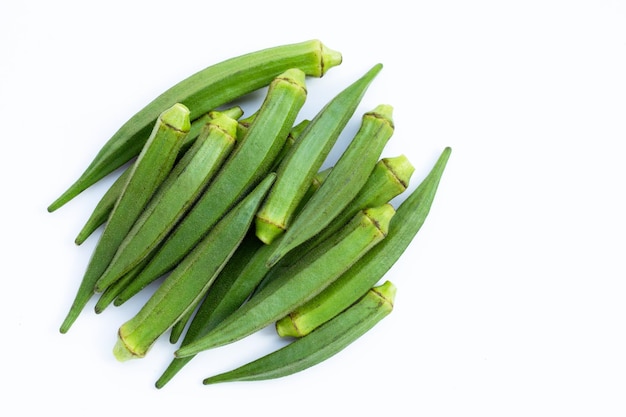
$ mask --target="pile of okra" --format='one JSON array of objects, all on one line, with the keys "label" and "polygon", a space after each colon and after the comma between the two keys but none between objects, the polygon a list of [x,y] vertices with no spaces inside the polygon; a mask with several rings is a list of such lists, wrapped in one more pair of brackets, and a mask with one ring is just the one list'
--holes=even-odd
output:
[{"label": "pile of okra", "polygon": [[[162,388],[198,353],[242,339],[272,324],[278,335],[290,341],[284,347],[230,371],[205,378],[204,384],[232,381],[250,381],[282,377],[306,369],[340,352],[392,312],[396,286],[383,277],[411,243],[428,215],[451,150],[446,146],[429,172],[396,209],[390,201],[407,190],[414,168],[405,156],[380,157],[394,130],[391,105],[381,104],[362,114],[359,127],[331,168],[322,169],[329,153],[383,65],[377,64],[337,94],[310,119],[298,117],[307,95],[306,77],[320,77],[342,62],[342,55],[315,39],[251,52],[212,65],[175,84],[130,118],[104,145],[80,177],[47,209],[54,211],[103,178],[122,167],[122,172],[100,199],[75,241],[80,245],[98,229],[102,229],[73,302],[59,330],[66,333],[92,298],[98,296],[94,309],[100,314],[108,305],[119,306],[152,284],[153,292],[136,314],[120,326],[113,352],[118,361],[144,357],[158,338],[169,332],[171,344],[180,344],[155,386]],[[236,100],[259,89],[266,89],[265,97],[253,114],[245,115]]]}]

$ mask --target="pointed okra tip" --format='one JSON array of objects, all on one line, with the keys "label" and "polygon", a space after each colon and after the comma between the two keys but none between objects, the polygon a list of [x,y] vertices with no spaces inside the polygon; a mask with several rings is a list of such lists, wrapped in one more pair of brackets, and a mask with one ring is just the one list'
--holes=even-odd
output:
[{"label": "pointed okra tip", "polygon": [[177,103],[172,106],[161,113],[159,117],[162,122],[167,125],[176,130],[183,132],[188,132],[191,126],[190,119],[190,111],[185,105],[180,103]]}]

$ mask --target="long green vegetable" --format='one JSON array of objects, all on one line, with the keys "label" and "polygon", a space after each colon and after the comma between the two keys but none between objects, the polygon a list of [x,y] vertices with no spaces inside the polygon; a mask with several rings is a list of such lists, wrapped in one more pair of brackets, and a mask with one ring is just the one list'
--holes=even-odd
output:
[{"label": "long green vegetable", "polygon": [[370,290],[357,302],[332,320],[326,323],[318,329],[307,336],[297,339],[284,347],[254,361],[233,370],[204,379],[202,383],[206,385],[224,382],[243,381],[257,381],[284,377],[309,368],[337,354],[372,328],[392,311],[396,291],[396,287],[388,281],[383,284]]},{"label": "long green vegetable", "polygon": [[181,146],[190,128],[189,110],[181,104],[177,104],[162,113],[159,117],[147,142],[133,167],[123,191],[117,202],[93,253],[82,280],[72,306],[60,328],[61,333],[67,332],[95,291],[95,283],[108,265],[120,244],[156,190],[168,175],[174,164]]},{"label": "long green vegetable", "polygon": [[390,223],[388,235],[384,240],[365,255],[340,277],[319,294],[293,311],[288,315],[276,323],[278,333],[282,336],[304,336],[320,325],[335,316],[351,304],[369,288],[380,280],[402,255],[422,226],[428,215],[436,194],[438,186],[451,152],[451,148],[445,148],[429,174],[398,208]]},{"label": "long green vegetable", "polygon": [[341,54],[327,47],[318,40],[310,40],[304,42],[268,48],[229,59],[208,67],[194,74],[175,85],[160,95],[129,119],[106,143],[80,177],[56,200],[47,209],[51,212],[59,208],[93,184],[127,162],[139,153],[150,134],[153,125],[161,112],[177,103],[181,103],[190,109],[190,120],[194,120],[205,112],[219,107],[243,95],[268,85],[278,75],[291,68],[298,68],[310,76],[321,77],[331,68],[340,64],[342,60]]}]

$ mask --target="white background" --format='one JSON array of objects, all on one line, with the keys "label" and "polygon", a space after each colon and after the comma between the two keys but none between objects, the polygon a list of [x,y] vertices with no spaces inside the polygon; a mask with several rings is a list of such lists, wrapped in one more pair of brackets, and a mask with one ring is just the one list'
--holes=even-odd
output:
[{"label": "white background", "polygon": [[[374,1],[254,2],[134,1],[89,2],[4,1],[0,7],[0,120],[2,127],[2,267],[0,314],[3,320],[0,415],[21,415],[40,413],[74,416],[203,414],[210,415],[254,415],[533,416],[626,416],[626,365],[625,170],[623,141],[626,133],[626,3],[622,1]],[[201,354],[161,391],[152,387],[176,348],[162,339],[145,359],[118,364],[111,353],[117,328],[139,308],[145,297],[96,316],[91,302],[66,336],[58,332],[97,238],[75,247],[74,237],[113,178],[102,181],[51,215],[45,209],[82,171],[100,147],[128,117],[171,85],[212,63],[257,49],[316,38],[343,54],[344,62],[321,79],[309,79],[309,98],[301,116],[311,118],[322,105],[378,61],[385,66],[362,100],[358,115],[382,103],[393,104],[396,133],[385,150],[385,157],[405,153],[416,167],[411,189],[418,184],[446,145],[453,150],[428,219],[411,246],[386,277],[398,286],[395,311],[356,343],[323,364],[294,376],[266,382],[202,386],[201,379],[245,362],[278,346],[272,328],[236,344]],[[356,131],[360,116],[355,115],[338,146]]]}]

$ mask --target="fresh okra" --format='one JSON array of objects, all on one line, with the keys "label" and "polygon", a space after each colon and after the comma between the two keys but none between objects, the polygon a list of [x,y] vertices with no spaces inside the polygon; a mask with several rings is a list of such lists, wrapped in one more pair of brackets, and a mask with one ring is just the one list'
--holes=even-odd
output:
[{"label": "fresh okra", "polygon": [[381,285],[371,289],[355,303],[340,314],[320,327],[315,331],[304,337],[297,339],[280,349],[233,370],[204,379],[202,383],[206,385],[224,382],[243,381],[257,381],[284,377],[309,368],[333,356],[341,351],[371,329],[392,311],[396,292],[396,288],[389,280]]},{"label": "fresh okra", "polygon": [[273,265],[291,250],[317,234],[341,212],[360,191],[379,158],[384,147],[394,132],[394,127],[392,117],[392,107],[388,105],[379,105],[373,110],[363,115],[361,125],[357,133],[339,159],[325,182],[298,214],[286,232],[284,237],[269,260],[269,266]]},{"label": "fresh okra", "polygon": [[209,110],[215,109],[243,95],[268,85],[276,76],[291,68],[299,68],[308,76],[321,77],[331,68],[340,64],[342,60],[341,54],[325,46],[318,39],[304,42],[268,48],[229,59],[208,67],[183,80],[160,95],[129,119],[104,145],[80,177],[58,198],[48,208],[49,213],[56,210],[86,189],[137,155],[144,145],[159,114],[176,103],[181,103],[190,109],[190,121],[194,120]]},{"label": "fresh okra", "polygon": [[[190,324],[181,346],[185,346],[203,336],[236,310],[247,300],[266,271],[266,260],[269,246],[261,243],[252,230],[250,234],[218,276],[208,292],[205,299],[201,302],[197,312]],[[157,388],[161,388],[194,357],[188,356],[183,358],[174,358],[163,374],[156,382]],[[317,190],[332,168],[329,168],[318,173],[312,182],[304,199],[303,204]]]},{"label": "fresh okra", "polygon": [[268,244],[285,231],[309,183],[324,161],[359,104],[367,89],[382,68],[382,64],[377,64],[337,95],[328,103],[321,110],[305,128],[298,141],[278,168],[276,182],[256,217],[257,236],[264,242]]},{"label": "fresh okra", "polygon": [[225,115],[217,114],[207,124],[188,153],[177,163],[172,172],[159,191],[150,202],[120,245],[109,266],[96,283],[96,291],[102,291],[142,261],[175,226],[185,214],[218,171],[234,146],[237,129],[237,121]]},{"label": "fresh okra", "polygon": [[188,252],[233,205],[255,186],[257,182],[267,174],[283,145],[306,98],[305,77],[303,72],[297,69],[291,69],[279,76],[271,83],[265,99],[241,143],[233,152],[217,175],[193,207],[163,242],[148,264],[141,272],[137,279],[144,282],[150,282],[167,272]]},{"label": "fresh okra", "polygon": [[320,292],[368,251],[385,237],[390,219],[394,216],[394,208],[387,204],[379,207],[367,209],[361,212],[335,236],[303,257],[301,261],[289,268],[285,274],[273,281],[207,334],[185,346],[181,346],[174,354],[178,357],[194,355],[204,350],[234,342],[247,336],[279,319]]},{"label": "fresh okra", "polygon": [[[105,223],[121,193],[132,167],[129,167],[116,179],[97,204],[87,221],[75,239],[75,244],[80,245],[99,227]],[[199,135],[204,125],[210,121],[215,113],[211,111],[202,116],[191,123],[190,129],[179,151],[179,155],[185,155],[192,146]],[[237,119],[243,115],[243,110],[239,105],[219,112],[234,119]]]},{"label": "fresh okra", "polygon": [[123,191],[118,200],[92,255],[70,310],[60,328],[61,333],[67,332],[93,294],[97,280],[108,265],[120,243],[126,236],[135,221],[156,190],[168,175],[173,166],[183,141],[190,128],[189,111],[183,104],[175,104],[160,115],[149,138],[132,169]]},{"label": "fresh okra", "polygon": [[119,328],[118,341],[113,349],[117,360],[123,361],[128,359],[144,357],[155,341],[185,315],[188,310],[195,307],[197,302],[206,292],[211,284],[237,248],[245,236],[253,220],[255,212],[275,178],[275,173],[270,173],[265,179],[222,219],[172,272],[159,287],[138,313]]},{"label": "fresh okra", "polygon": [[451,152],[449,147],[443,151],[428,175],[398,208],[390,223],[388,235],[383,241],[366,254],[341,276],[316,296],[277,322],[276,328],[280,336],[292,336],[299,337],[307,334],[342,311],[374,284],[392,267],[406,249],[421,228],[431,208],[438,186]]},{"label": "fresh okra", "polygon": [[[252,282],[260,282],[255,292],[259,291],[276,277],[280,276],[282,269],[291,266],[301,258],[303,254],[309,252],[316,246],[332,236],[360,211],[368,207],[375,207],[387,203],[405,191],[415,169],[405,155],[400,156],[384,158],[377,162],[374,168],[368,177],[366,182],[357,195],[339,215],[325,228],[319,233],[294,250],[290,252],[275,265],[271,268],[267,267],[258,267],[263,273],[259,272],[258,275],[263,275]],[[275,247],[280,243],[280,239],[276,239],[275,244],[267,246],[263,253],[264,257],[259,263],[267,263]]]}]

